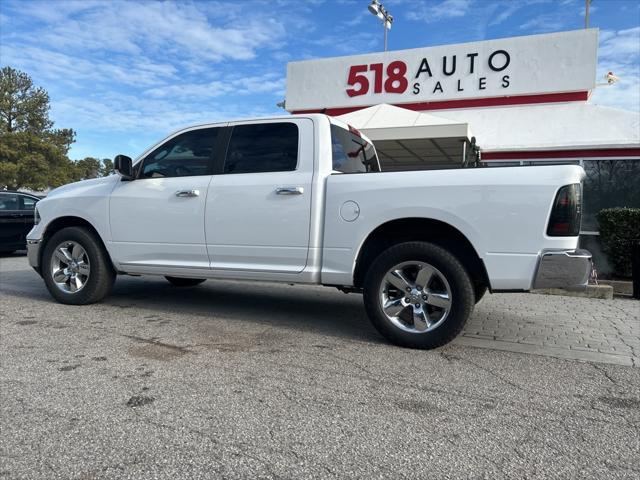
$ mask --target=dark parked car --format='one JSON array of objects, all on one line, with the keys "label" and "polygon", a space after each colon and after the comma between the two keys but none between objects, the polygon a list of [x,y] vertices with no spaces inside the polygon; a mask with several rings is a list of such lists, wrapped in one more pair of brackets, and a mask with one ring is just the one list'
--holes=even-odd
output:
[{"label": "dark parked car", "polygon": [[8,253],[18,250],[22,250],[26,249],[26,236],[33,226],[34,222],[34,209],[36,204],[40,199],[33,195],[18,192],[8,191],[0,191],[0,253]]}]

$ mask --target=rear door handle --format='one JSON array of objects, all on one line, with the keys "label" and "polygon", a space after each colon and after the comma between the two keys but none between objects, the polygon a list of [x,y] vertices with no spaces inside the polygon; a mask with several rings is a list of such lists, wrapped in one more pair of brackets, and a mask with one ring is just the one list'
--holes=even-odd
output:
[{"label": "rear door handle", "polygon": [[178,197],[198,197],[200,193],[199,190],[179,190],[174,194]]},{"label": "rear door handle", "polygon": [[285,187],[278,187],[276,190],[276,194],[281,195],[299,195],[303,194],[304,190],[303,187],[300,187],[289,186]]}]

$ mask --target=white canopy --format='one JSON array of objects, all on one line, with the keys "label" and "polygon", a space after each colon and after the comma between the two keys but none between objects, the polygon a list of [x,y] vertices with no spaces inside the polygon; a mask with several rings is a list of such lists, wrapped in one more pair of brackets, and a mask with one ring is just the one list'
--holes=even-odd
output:
[{"label": "white canopy", "polygon": [[585,103],[573,103],[463,109],[439,110],[438,115],[453,121],[465,121],[470,124],[483,151],[495,152],[506,151],[561,150],[619,148],[640,148],[640,113]]},{"label": "white canopy", "polygon": [[419,139],[444,138],[471,138],[468,123],[457,120],[449,119],[426,113],[414,111],[386,104],[380,104],[336,117],[360,130],[372,140]]},{"label": "white canopy", "polygon": [[384,170],[406,170],[430,168],[455,168],[461,166],[463,159],[464,144],[470,142],[471,134],[468,123],[462,121],[449,119],[426,113],[418,112],[386,104],[380,104],[336,117],[342,121],[360,130],[374,142]]}]

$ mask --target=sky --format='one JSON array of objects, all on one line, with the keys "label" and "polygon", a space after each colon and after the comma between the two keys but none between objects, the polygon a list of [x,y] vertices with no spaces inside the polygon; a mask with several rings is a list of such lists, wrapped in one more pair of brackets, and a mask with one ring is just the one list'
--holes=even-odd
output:
[{"label": "sky", "polygon": [[[37,85],[44,87],[51,97],[51,116],[57,128],[73,128],[78,135],[69,155],[73,160],[86,157],[111,158],[119,153],[135,157],[174,130],[195,123],[283,113],[275,104],[284,99],[287,61],[377,52],[383,49],[383,25],[367,11],[368,0],[240,0],[234,1],[0,0],[0,66],[10,66],[28,73]],[[395,50],[579,29],[584,27],[584,0],[382,0],[385,7],[395,18],[389,37],[389,50]],[[622,79],[614,87],[597,87],[590,102],[640,112],[640,2],[633,0],[592,0],[590,26],[599,28],[598,80],[609,70]]]}]

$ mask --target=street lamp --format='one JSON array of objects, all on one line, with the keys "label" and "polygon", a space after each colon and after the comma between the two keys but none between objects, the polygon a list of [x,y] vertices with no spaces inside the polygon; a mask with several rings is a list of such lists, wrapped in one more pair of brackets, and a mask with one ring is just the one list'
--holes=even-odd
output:
[{"label": "street lamp", "polygon": [[390,30],[393,22],[393,17],[386,11],[381,3],[377,0],[372,0],[368,7],[368,9],[371,13],[379,18],[383,22],[384,34],[384,51],[387,51],[387,30]]}]

